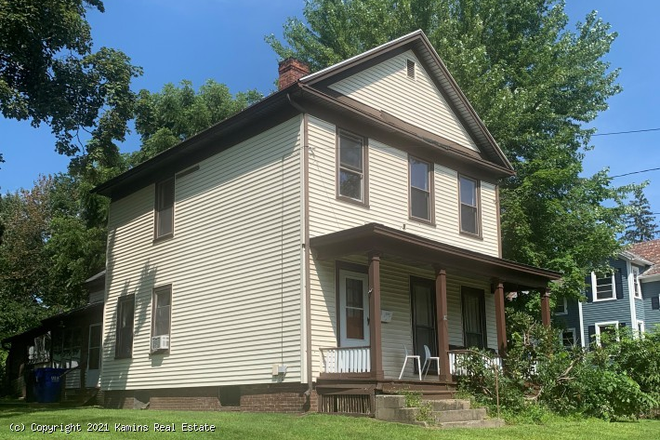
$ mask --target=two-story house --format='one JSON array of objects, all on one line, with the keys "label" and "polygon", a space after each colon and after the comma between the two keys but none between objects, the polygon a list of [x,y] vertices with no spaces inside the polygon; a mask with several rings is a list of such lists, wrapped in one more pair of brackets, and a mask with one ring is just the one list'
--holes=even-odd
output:
[{"label": "two-story house", "polygon": [[593,342],[599,343],[601,333],[630,330],[635,335],[652,329],[660,323],[660,263],[660,239],[633,245],[630,249],[619,253],[618,258],[610,260],[611,272],[603,273],[592,272],[586,281],[586,302],[581,302],[575,299],[567,299],[559,300],[554,311],[558,324],[564,327],[562,337],[565,346],[580,345],[586,348]]},{"label": "two-story house", "polygon": [[[229,405],[251,410],[305,410],[371,412],[373,396],[407,385],[425,385],[429,392],[453,387],[450,359],[454,348],[473,346],[500,351],[506,349],[504,292],[529,289],[541,292],[544,322],[549,325],[550,313],[547,285],[560,274],[502,259],[499,223],[498,180],[514,174],[510,164],[421,30],[417,31],[311,75],[303,64],[291,59],[280,64],[280,90],[262,101],[98,187],[96,191],[111,198],[107,260],[107,289],[104,316],[101,386],[107,406],[165,408],[176,407],[218,409]],[[440,360],[439,374],[420,382],[417,364],[409,361],[399,380],[406,351],[425,357],[424,345]]]}]

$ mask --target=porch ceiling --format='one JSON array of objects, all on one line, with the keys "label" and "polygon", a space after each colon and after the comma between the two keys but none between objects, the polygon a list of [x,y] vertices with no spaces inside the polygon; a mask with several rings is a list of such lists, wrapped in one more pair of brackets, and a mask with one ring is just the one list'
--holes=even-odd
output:
[{"label": "porch ceiling", "polygon": [[316,258],[323,260],[337,258],[349,255],[376,251],[382,253],[383,257],[400,257],[412,263],[437,265],[445,269],[453,269],[472,274],[501,280],[509,290],[532,289],[545,289],[548,283],[561,277],[560,273],[486,255],[446,244],[379,224],[370,223],[365,225],[317,237],[310,238],[310,245]]}]

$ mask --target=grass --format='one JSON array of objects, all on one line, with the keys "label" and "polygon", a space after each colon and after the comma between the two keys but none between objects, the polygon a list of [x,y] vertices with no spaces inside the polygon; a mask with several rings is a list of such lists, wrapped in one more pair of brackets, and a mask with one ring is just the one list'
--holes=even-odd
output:
[{"label": "grass", "polygon": [[[332,440],[345,439],[446,439],[459,440],[502,439],[523,438],[531,440],[572,439],[598,440],[656,439],[660,428],[660,420],[623,423],[609,423],[598,420],[566,421],[553,421],[543,425],[520,425],[494,429],[466,430],[435,430],[406,425],[383,422],[371,419],[317,414],[296,415],[228,412],[183,412],[124,410],[113,410],[97,408],[78,408],[68,409],[7,406],[0,408],[0,438],[11,438],[28,440],[45,438],[54,439],[139,439],[143,440],[158,439],[176,440],[181,439],[199,440],[204,439],[324,439]],[[81,424],[82,432],[45,434],[40,432],[31,432],[32,423],[44,425]],[[213,424],[217,428],[215,432],[198,433],[181,431],[181,423]],[[115,432],[115,423],[126,425],[147,425],[150,432]],[[177,432],[154,432],[153,423],[175,424]],[[85,432],[89,423],[107,423],[109,432]],[[25,432],[10,432],[10,424],[25,424]]]}]

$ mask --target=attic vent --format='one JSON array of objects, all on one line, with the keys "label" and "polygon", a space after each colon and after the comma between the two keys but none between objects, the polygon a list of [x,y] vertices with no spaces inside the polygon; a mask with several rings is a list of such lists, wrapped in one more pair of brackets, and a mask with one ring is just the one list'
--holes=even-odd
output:
[{"label": "attic vent", "polygon": [[407,76],[412,79],[415,79],[415,62],[411,60],[407,60]]}]

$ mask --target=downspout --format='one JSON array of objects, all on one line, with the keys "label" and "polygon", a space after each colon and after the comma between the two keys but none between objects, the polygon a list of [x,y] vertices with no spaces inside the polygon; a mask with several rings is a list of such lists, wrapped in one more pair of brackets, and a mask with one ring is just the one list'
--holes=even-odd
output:
[{"label": "downspout", "polygon": [[586,348],[586,344],[584,332],[584,322],[583,309],[583,305],[581,300],[578,300],[578,310],[579,320],[580,340],[582,349]]},{"label": "downspout", "polygon": [[302,141],[303,163],[303,176],[302,180],[303,194],[303,202],[302,206],[303,222],[304,272],[304,293],[306,344],[306,371],[308,388],[304,394],[310,399],[313,390],[312,371],[312,353],[311,330],[311,303],[310,274],[310,247],[309,224],[309,161],[308,128],[308,114],[299,104],[292,100],[290,94],[287,94],[287,98],[290,104],[303,115],[303,137]]},{"label": "downspout", "polygon": [[630,311],[630,315],[631,321],[630,326],[633,336],[635,335],[636,329],[638,329],[635,300],[634,295],[634,278],[632,275],[632,265],[630,261],[626,261],[627,277],[629,303]]}]

